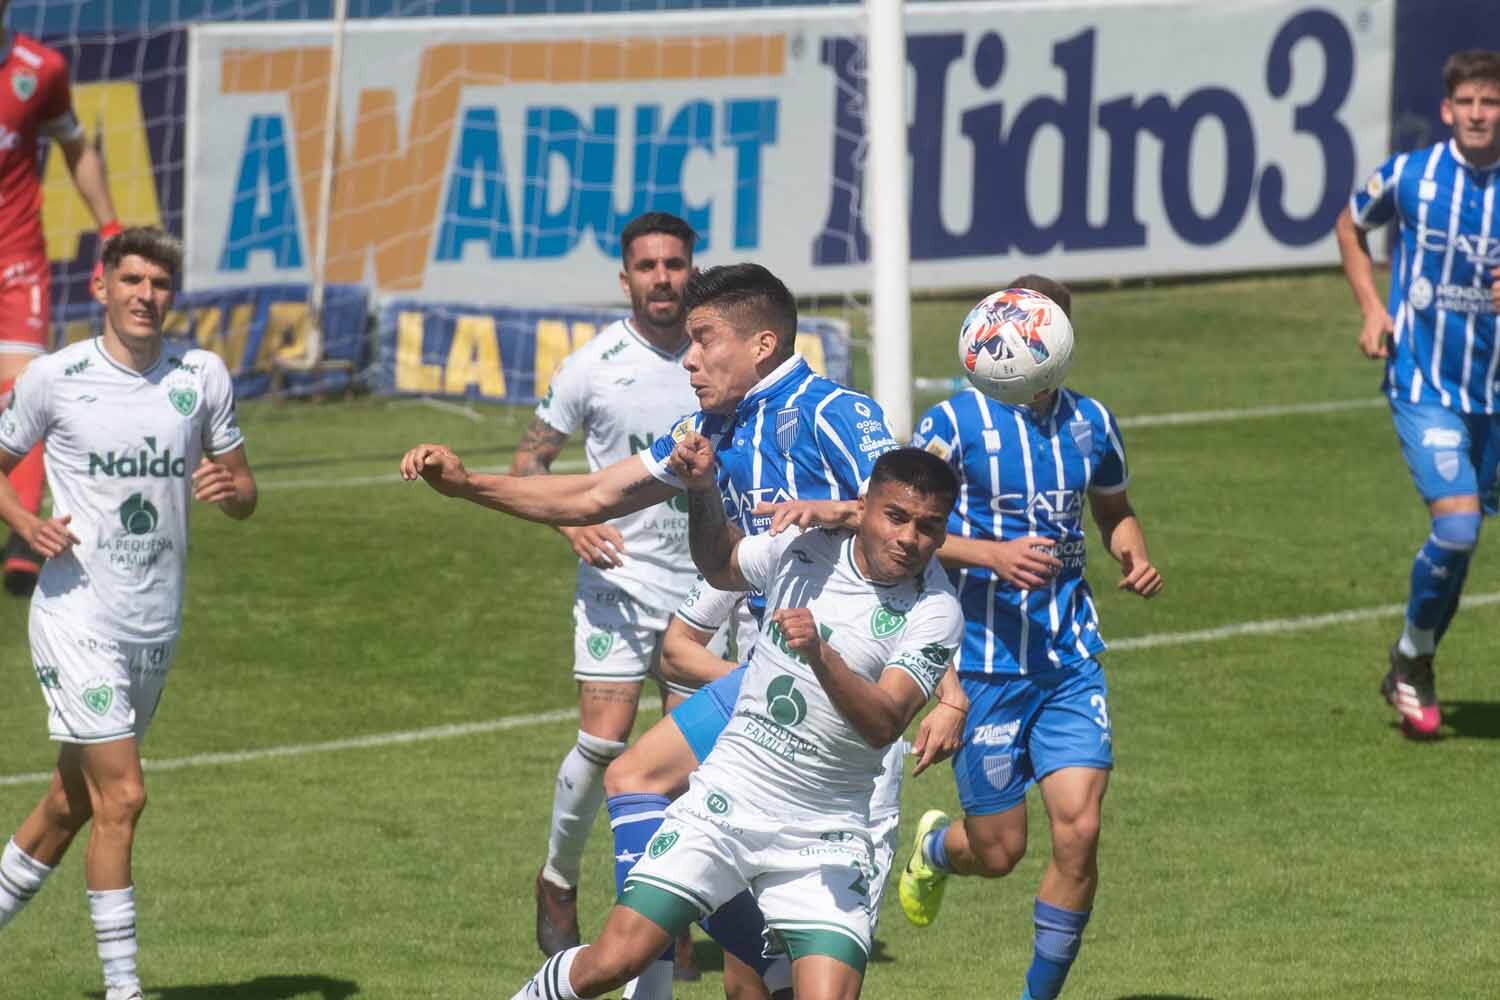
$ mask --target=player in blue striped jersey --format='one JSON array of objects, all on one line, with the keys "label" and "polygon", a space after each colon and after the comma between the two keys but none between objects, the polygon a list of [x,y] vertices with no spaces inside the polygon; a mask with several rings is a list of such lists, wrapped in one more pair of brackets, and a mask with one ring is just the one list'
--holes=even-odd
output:
[{"label": "player in blue striped jersey", "polygon": [[[1064,387],[1023,406],[1006,405],[969,389],[937,405],[922,416],[912,443],[946,459],[960,475],[961,491],[949,521],[949,540],[939,554],[958,590],[967,628],[955,663],[970,704],[962,746],[953,763],[964,818],[954,824],[939,810],[926,813],[918,826],[915,850],[898,887],[904,913],[920,927],[935,919],[947,874],[1002,876],[1011,871],[1025,853],[1027,828],[1025,793],[1037,782],[1050,820],[1052,853],[1035,900],[1034,956],[1025,980],[1023,1000],[1047,1000],[1058,995],[1078,949],[1097,886],[1097,848],[1103,800],[1112,763],[1112,730],[1105,679],[1096,657],[1105,649],[1085,571],[1084,506],[1087,501],[1107,549],[1121,564],[1120,588],[1149,598],[1161,590],[1162,578],[1149,559],[1142,528],[1127,499],[1128,468],[1118,426],[1105,405]],[[1040,276],[1025,276],[1012,284],[1045,294],[1071,313],[1067,287]]]},{"label": "player in blue striped jersey", "polygon": [[[792,498],[848,500],[856,498],[877,457],[896,446],[878,405],[867,396],[818,375],[795,353],[796,303],[783,283],[758,264],[741,264],[706,269],[690,278],[683,293],[690,345],[683,362],[702,409],[684,417],[650,449],[585,475],[533,477],[470,474],[450,448],[428,443],[409,450],[400,464],[405,479],[424,478],[436,491],[543,524],[593,524],[659,503],[683,490],[666,461],[677,439],[696,429],[714,443],[726,513],[747,534],[758,534],[770,521],[756,512],[758,504]],[[699,692],[670,717],[652,727],[611,764],[604,779],[618,858],[628,866],[647,844],[668,801],[682,790],[697,763],[692,744],[711,745],[717,732],[686,734],[678,720],[719,720],[722,713],[700,710],[708,692]],[[947,676],[942,700],[961,703],[963,695]],[[638,987],[636,996],[645,999],[652,987]]]},{"label": "player in blue striped jersey", "polygon": [[[1433,738],[1442,722],[1432,669],[1436,647],[1455,614],[1484,513],[1494,515],[1500,498],[1500,339],[1496,338],[1495,317],[1500,299],[1500,115],[1500,52],[1460,51],[1447,61],[1441,118],[1453,130],[1451,140],[1389,158],[1353,196],[1335,225],[1344,269],[1364,318],[1358,344],[1366,357],[1386,359],[1384,381],[1403,455],[1431,517],[1431,532],[1417,554],[1411,574],[1405,628],[1389,654],[1389,668],[1380,688],[1397,712],[1404,732],[1411,738]],[[1376,287],[1365,232],[1394,221],[1399,225],[1388,300],[1383,303]]]}]

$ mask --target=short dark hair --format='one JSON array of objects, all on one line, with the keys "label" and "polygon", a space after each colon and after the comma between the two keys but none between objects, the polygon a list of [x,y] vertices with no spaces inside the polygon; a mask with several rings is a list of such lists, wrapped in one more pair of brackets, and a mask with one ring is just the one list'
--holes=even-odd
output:
[{"label": "short dark hair", "polygon": [[1038,274],[1027,273],[1013,280],[1007,287],[1035,291],[1047,297],[1059,306],[1066,317],[1071,321],[1071,291],[1064,283]]},{"label": "short dark hair", "polygon": [[1476,80],[1481,80],[1500,85],[1500,53],[1479,49],[1471,49],[1454,53],[1445,61],[1443,72],[1446,95],[1451,98],[1459,85]]},{"label": "short dark hair", "polygon": [[946,507],[951,507],[957,499],[959,488],[957,476],[948,463],[922,448],[902,447],[885,453],[878,458],[872,470],[869,481],[869,492],[884,482],[896,482],[907,486],[922,495],[946,499]]},{"label": "short dark hair", "polygon": [[164,268],[175,278],[181,269],[183,254],[183,246],[180,240],[158,227],[137,227],[125,228],[106,242],[101,254],[102,264],[107,271],[113,271],[126,256],[139,256]]},{"label": "short dark hair", "polygon": [[683,299],[685,311],[708,307],[734,314],[740,325],[751,327],[752,332],[768,328],[778,336],[779,355],[788,356],[794,352],[798,318],[795,300],[786,285],[766,268],[758,264],[748,262],[707,268],[690,276],[684,288]]},{"label": "short dark hair", "polygon": [[645,213],[631,220],[622,230],[620,240],[620,250],[622,263],[628,265],[629,248],[637,238],[647,235],[657,233],[674,237],[682,242],[691,258],[698,235],[686,221],[677,216],[666,212],[654,211]]}]

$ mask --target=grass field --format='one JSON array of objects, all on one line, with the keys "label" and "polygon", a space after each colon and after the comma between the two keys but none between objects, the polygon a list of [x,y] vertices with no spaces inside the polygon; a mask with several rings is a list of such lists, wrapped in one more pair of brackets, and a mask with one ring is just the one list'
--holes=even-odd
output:
[{"label": "grass field", "polygon": [[[1319,402],[1365,402],[1317,414],[1126,426],[1133,496],[1168,588],[1150,604],[1114,591],[1115,565],[1095,547],[1090,560],[1106,637],[1129,641],[1107,656],[1118,761],[1106,807],[1102,891],[1066,996],[1075,1000],[1500,996],[1497,764],[1500,760],[1500,605],[1500,564],[1483,545],[1467,587],[1478,603],[1460,614],[1438,660],[1446,738],[1427,746],[1405,743],[1375,691],[1395,632],[1411,559],[1427,528],[1376,393],[1378,370],[1356,353],[1353,307],[1339,277],[1320,275],[1085,293],[1075,305],[1080,355],[1070,383],[1109,402],[1121,418]],[[571,558],[556,535],[392,480],[397,456],[417,440],[445,440],[478,467],[505,463],[527,413],[362,399],[348,404],[244,405],[242,418],[262,487],[260,510],[248,524],[197,511],[184,636],[147,757],[191,765],[147,774],[151,798],[135,854],[142,969],[149,997],[178,1000],[508,997],[536,967],[530,882],[544,852],[553,774],[574,726],[524,717],[569,708]],[[937,925],[918,932],[887,902],[866,997],[1016,997],[1030,953],[1030,904],[1048,844],[1035,800],[1031,854],[1002,881],[956,880]],[[0,999],[48,1000],[99,995],[99,976],[83,894],[81,846],[0,941]],[[25,644],[25,605],[0,603],[0,836],[31,808],[53,757]],[[954,331],[968,303],[919,304],[917,374],[949,374]],[[291,755],[203,758],[519,717],[515,725]],[[598,824],[582,886],[586,935],[597,929],[609,896],[608,828]],[[944,767],[906,785],[907,818],[957,801]],[[1192,639],[1174,634],[1282,619],[1264,632]],[[1364,609],[1370,613],[1307,629],[1297,618]],[[679,996],[722,996],[715,972]],[[712,946],[699,945],[701,964],[718,967]]]}]

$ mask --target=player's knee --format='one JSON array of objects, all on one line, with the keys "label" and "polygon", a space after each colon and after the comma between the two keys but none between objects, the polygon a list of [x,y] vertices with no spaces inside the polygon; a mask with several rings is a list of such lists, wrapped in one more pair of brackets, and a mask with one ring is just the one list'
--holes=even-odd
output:
[{"label": "player's knee", "polygon": [[1443,514],[1433,517],[1431,536],[1434,542],[1442,548],[1458,552],[1471,552],[1476,548],[1481,526],[1481,515],[1477,512],[1463,512],[1459,513]]},{"label": "player's knee", "polygon": [[649,754],[641,752],[636,746],[632,746],[610,763],[605,773],[605,789],[608,796],[630,793],[672,795],[676,789],[674,782],[663,779]]},{"label": "player's knee", "polygon": [[1080,867],[1089,867],[1097,849],[1101,828],[1101,819],[1098,810],[1087,810],[1052,823],[1053,858],[1061,865]]},{"label": "player's knee", "polygon": [[640,791],[636,786],[640,776],[640,769],[635,759],[637,755],[631,749],[627,749],[623,754],[610,762],[605,771],[604,782],[606,794],[610,796]]},{"label": "player's knee", "polygon": [[96,826],[124,826],[133,828],[146,806],[147,797],[144,783],[134,779],[124,779],[115,782],[103,790],[94,806]]}]

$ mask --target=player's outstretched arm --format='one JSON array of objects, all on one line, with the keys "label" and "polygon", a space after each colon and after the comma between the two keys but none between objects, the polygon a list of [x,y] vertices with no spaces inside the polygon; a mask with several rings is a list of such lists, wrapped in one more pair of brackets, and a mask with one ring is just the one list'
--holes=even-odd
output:
[{"label": "player's outstretched arm", "polygon": [[[569,438],[568,434],[555,428],[538,416],[533,416],[513,455],[510,470],[512,476],[529,476],[547,474]],[[605,569],[623,566],[624,540],[620,530],[609,524],[581,526],[553,526],[568,541],[578,558],[597,568]]]},{"label": "player's outstretched arm", "polygon": [[709,584],[722,590],[748,590],[753,589],[740,570],[735,551],[744,534],[736,527],[728,523],[724,510],[724,502],[715,477],[716,462],[709,439],[690,431],[677,443],[668,461],[669,467],[687,489],[689,512],[689,544],[694,563]]},{"label": "player's outstretched arm", "polygon": [[927,698],[923,692],[903,669],[885,670],[877,684],[853,673],[837,652],[822,637],[813,615],[808,608],[781,608],[772,613],[772,619],[782,633],[788,647],[806,660],[836,709],[866,743],[875,748],[888,746],[902,735]]},{"label": "player's outstretched arm", "polygon": [[211,458],[204,456],[192,476],[194,498],[202,502],[215,504],[229,517],[240,520],[250,517],[257,506],[258,490],[243,445]]},{"label": "player's outstretched arm", "polygon": [[969,538],[950,533],[936,555],[944,567],[955,568],[974,567],[988,569],[1009,585],[1022,590],[1032,590],[1046,587],[1061,567],[1061,562],[1052,555],[1053,539],[1037,536],[1027,536],[1003,541]]},{"label": "player's outstretched arm", "polygon": [[1090,493],[1091,508],[1105,545],[1121,566],[1123,576],[1117,587],[1149,599],[1160,592],[1164,585],[1162,577],[1150,560],[1142,527],[1129,502],[1125,490],[1108,494]]},{"label": "player's outstretched arm", "polygon": [[663,638],[660,665],[662,679],[668,682],[690,687],[701,687],[722,677],[734,669],[735,664],[716,655],[706,647],[713,637],[713,633],[692,627],[680,618],[673,617]]},{"label": "player's outstretched arm", "polygon": [[757,517],[766,516],[772,518],[768,530],[769,534],[776,535],[790,527],[806,530],[815,527],[855,531],[860,525],[860,506],[858,501],[820,500],[793,500],[776,503],[760,502],[752,511],[752,515]]},{"label": "player's outstretched arm", "polygon": [[80,541],[68,527],[72,515],[65,515],[60,518],[42,519],[25,508],[7,477],[23,458],[0,448],[0,519],[19,534],[34,551],[48,559],[61,554]]},{"label": "player's outstretched arm", "polygon": [[1362,316],[1359,344],[1361,350],[1369,359],[1388,357],[1387,339],[1394,329],[1392,321],[1375,283],[1373,262],[1365,232],[1355,222],[1349,207],[1345,207],[1336,220],[1335,231],[1343,269]]},{"label": "player's outstretched arm", "polygon": [[420,444],[407,452],[399,465],[404,480],[421,479],[442,495],[459,498],[526,520],[553,525],[576,525],[595,524],[663,502],[678,491],[652,476],[640,455],[631,456],[595,472],[584,475],[522,477],[469,472],[455,453],[442,444]]}]

